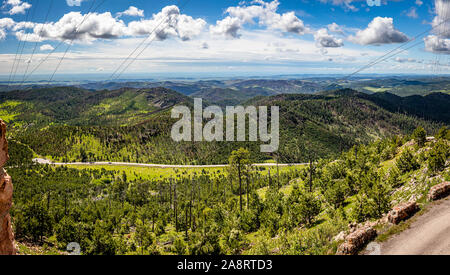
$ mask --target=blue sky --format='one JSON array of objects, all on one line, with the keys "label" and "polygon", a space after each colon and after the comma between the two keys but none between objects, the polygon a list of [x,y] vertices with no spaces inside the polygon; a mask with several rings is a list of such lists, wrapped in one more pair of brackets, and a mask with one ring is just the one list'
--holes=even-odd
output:
[{"label": "blue sky", "polygon": [[[124,73],[115,75],[120,77],[132,74],[162,74],[173,75],[187,73],[222,75],[316,74],[347,74],[407,42],[417,35],[434,27],[433,31],[425,34],[407,45],[420,44],[368,69],[363,73],[397,73],[402,74],[447,73],[450,53],[450,24],[447,20],[450,15],[450,0],[411,0],[381,1],[381,6],[368,7],[367,0],[264,0],[236,1],[232,0],[132,1],[118,1],[106,0],[97,10],[93,10],[103,0],[1,0],[2,4],[0,16],[0,74],[9,76],[14,65],[14,75],[27,75],[31,72],[35,75],[51,75],[58,67],[57,74],[101,73],[109,76],[116,70]],[[153,41],[129,66],[119,67],[123,62],[144,40]],[[49,17],[44,20],[52,2]]]}]

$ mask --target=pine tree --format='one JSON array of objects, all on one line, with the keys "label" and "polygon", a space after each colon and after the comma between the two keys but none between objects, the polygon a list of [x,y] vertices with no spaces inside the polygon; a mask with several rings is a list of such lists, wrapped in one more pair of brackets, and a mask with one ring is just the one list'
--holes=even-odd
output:
[{"label": "pine tree", "polygon": [[424,146],[426,142],[427,134],[424,128],[420,126],[414,131],[413,136],[413,137],[417,143],[417,144],[419,147],[423,147]]},{"label": "pine tree", "polygon": [[411,150],[410,149],[406,149],[403,153],[398,160],[396,165],[400,172],[405,173],[415,170],[419,168],[419,165]]}]

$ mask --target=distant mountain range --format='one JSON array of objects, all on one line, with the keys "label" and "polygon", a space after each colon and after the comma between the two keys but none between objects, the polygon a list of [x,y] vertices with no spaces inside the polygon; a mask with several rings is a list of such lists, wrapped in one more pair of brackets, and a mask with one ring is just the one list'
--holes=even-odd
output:
[{"label": "distant mountain range", "polygon": [[[150,81],[141,80],[108,82],[82,82],[75,84],[69,82],[58,85],[63,86],[74,86],[79,88],[93,91],[108,90],[117,90],[123,88],[129,88],[146,89],[160,87],[165,87],[190,97],[200,96],[204,97],[211,102],[222,105],[228,102],[235,103],[246,100],[255,96],[264,96],[282,94],[312,94],[346,88],[350,88],[360,92],[370,94],[384,92],[388,92],[399,96],[424,95],[437,92],[450,94],[450,77],[438,77],[413,76],[393,77],[373,77],[358,77],[347,79],[340,77],[330,77],[314,77],[269,79],[238,79],[204,80]],[[37,83],[20,86],[21,90],[53,87],[57,86],[44,86],[38,82]],[[7,91],[17,89],[15,85],[8,86],[0,84],[0,91]]]}]

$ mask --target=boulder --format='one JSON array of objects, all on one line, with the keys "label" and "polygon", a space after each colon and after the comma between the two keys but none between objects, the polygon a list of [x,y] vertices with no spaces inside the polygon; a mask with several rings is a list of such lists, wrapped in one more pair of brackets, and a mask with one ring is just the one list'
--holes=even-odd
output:
[{"label": "boulder", "polygon": [[449,194],[450,196],[450,182],[444,182],[431,188],[430,192],[429,193],[428,198],[430,201],[434,201],[447,197]]},{"label": "boulder", "polygon": [[338,248],[337,255],[355,255],[366,245],[374,239],[377,235],[376,230],[372,227],[365,226],[358,229],[349,235],[345,238],[345,242]]},{"label": "boulder", "polygon": [[336,242],[344,241],[346,236],[346,232],[344,231],[341,232],[336,236],[332,239]]},{"label": "boulder", "polygon": [[3,168],[6,162],[9,158],[8,154],[8,150],[6,136],[6,126],[2,120],[0,120],[0,188],[0,255],[13,255],[16,253],[14,243],[14,237],[11,224],[11,220],[9,212],[12,205],[13,191],[12,179],[6,172]]},{"label": "boulder", "polygon": [[408,219],[416,213],[418,209],[418,204],[414,201],[412,201],[395,206],[391,212],[389,213],[388,218],[389,222],[393,224],[399,224],[400,222]]}]

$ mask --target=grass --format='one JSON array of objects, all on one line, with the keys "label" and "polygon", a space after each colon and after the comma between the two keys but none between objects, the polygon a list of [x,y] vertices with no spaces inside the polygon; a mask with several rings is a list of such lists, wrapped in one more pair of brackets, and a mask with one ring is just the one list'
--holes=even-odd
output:
[{"label": "grass", "polygon": [[18,242],[16,242],[18,249],[18,254],[21,255],[48,255],[46,256],[55,255],[65,255],[65,252],[60,251],[56,248],[48,245],[40,246],[28,245]]},{"label": "grass", "polygon": [[[169,168],[147,167],[124,166],[106,165],[90,165],[68,165],[68,167],[80,170],[87,169],[91,169],[100,170],[104,169],[108,171],[114,171],[121,174],[125,172],[129,180],[141,179],[146,180],[150,180],[172,178],[177,176],[181,174],[187,176],[204,173],[206,174],[219,176],[221,174],[228,175],[227,168]],[[281,173],[291,171],[296,169],[300,169],[304,166],[285,166],[283,167],[279,167]],[[269,170],[270,169],[274,175],[273,171],[276,171],[276,167],[271,167],[269,168],[264,168],[260,173],[263,175],[267,175]]]}]

